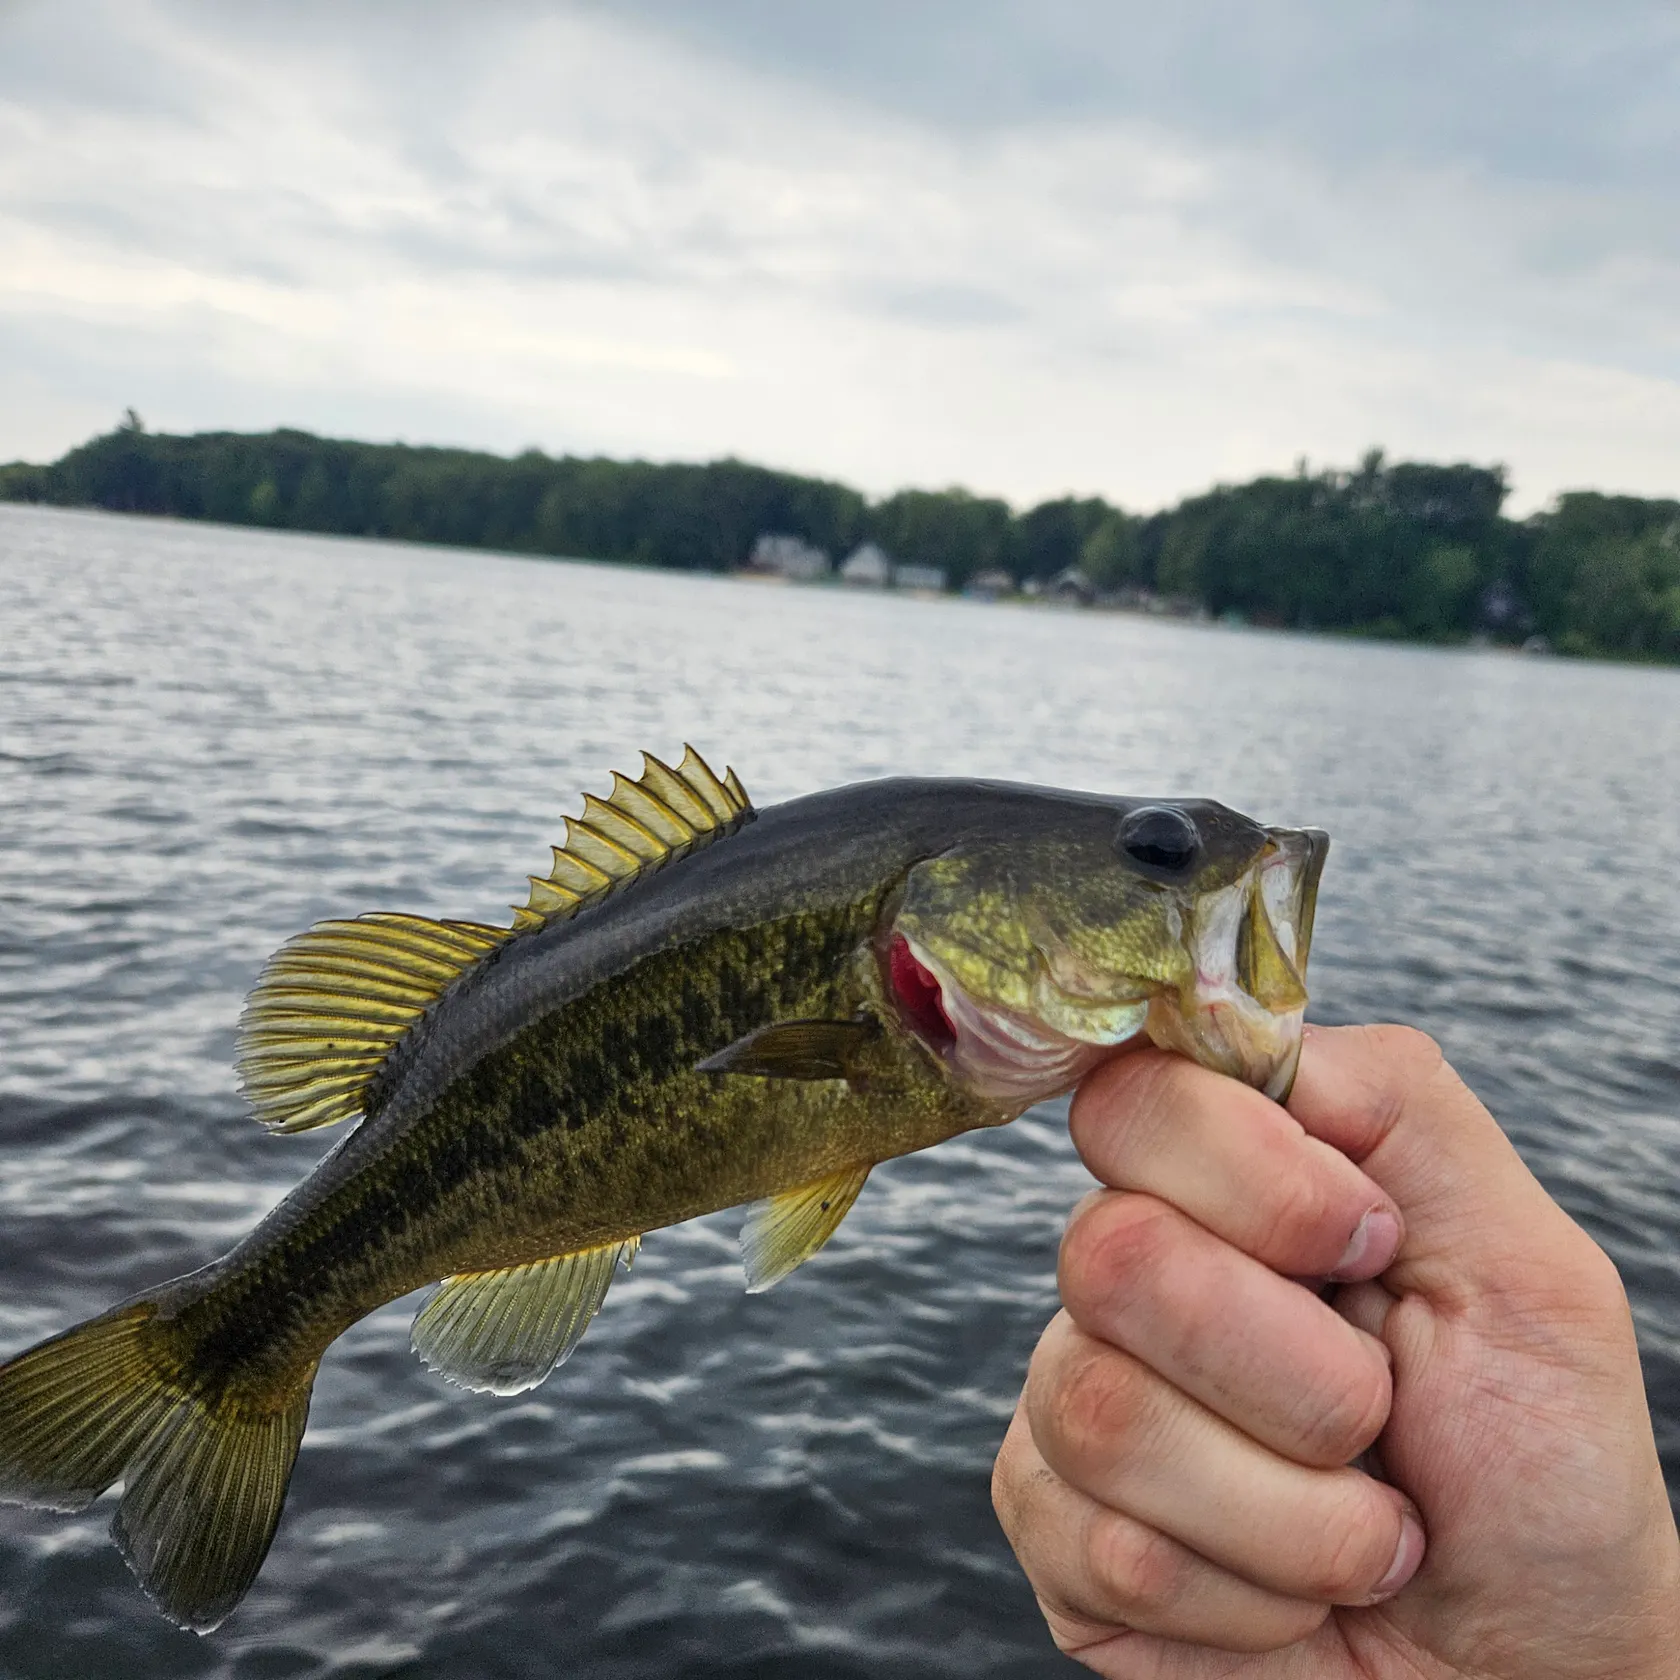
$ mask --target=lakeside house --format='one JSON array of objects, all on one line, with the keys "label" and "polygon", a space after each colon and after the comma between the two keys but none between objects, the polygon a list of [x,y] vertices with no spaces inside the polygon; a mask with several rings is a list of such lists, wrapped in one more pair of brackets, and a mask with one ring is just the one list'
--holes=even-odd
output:
[{"label": "lakeside house", "polygon": [[946,586],[946,572],[941,568],[927,565],[900,563],[893,570],[892,579],[894,586],[900,589],[938,593],[943,592]]},{"label": "lakeside house", "polygon": [[743,569],[747,575],[806,583],[824,581],[837,573],[840,581],[853,586],[884,589],[892,587],[914,592],[941,593],[946,589],[947,573],[937,566],[895,563],[883,549],[871,542],[862,543],[835,569],[827,553],[798,536],[766,531],[758,536]]},{"label": "lakeside house", "polygon": [[819,581],[831,576],[832,566],[828,553],[792,534],[764,532],[757,537],[746,567],[749,572],[804,582]]},{"label": "lakeside house", "polygon": [[838,568],[841,582],[857,587],[886,588],[893,580],[893,563],[885,551],[872,542],[865,542],[857,547]]},{"label": "lakeside house", "polygon": [[[773,581],[813,583],[834,579],[854,587],[897,591],[927,596],[946,593],[950,575],[941,567],[895,560],[879,544],[867,540],[856,547],[836,566],[826,551],[791,533],[762,531],[741,569],[742,575]],[[1078,565],[1070,565],[1049,578],[1028,577],[1018,583],[1006,569],[994,565],[970,576],[961,588],[964,597],[991,602],[1017,597],[1063,607],[1092,608],[1210,621],[1210,614],[1190,598],[1161,596],[1135,583],[1103,591]]]},{"label": "lakeside house", "polygon": [[1078,567],[1070,565],[1050,579],[1043,588],[1043,598],[1057,604],[1066,605],[1089,606],[1096,600],[1096,590],[1086,573]]},{"label": "lakeside house", "polygon": [[1017,589],[1012,575],[1000,567],[981,570],[970,578],[964,588],[963,594],[969,598],[988,601],[994,601],[1013,595]]}]

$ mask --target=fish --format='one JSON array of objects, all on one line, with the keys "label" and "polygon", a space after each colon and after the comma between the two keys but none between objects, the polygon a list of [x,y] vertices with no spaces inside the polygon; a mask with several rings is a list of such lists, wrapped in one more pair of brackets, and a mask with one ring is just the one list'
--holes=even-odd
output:
[{"label": "fish", "polygon": [[344,1140],[229,1253],[198,1271],[151,1288],[0,1365],[0,1500],[77,1512],[121,1481],[111,1534],[149,1598],[177,1625],[208,1633],[252,1585],[275,1535],[322,1354],[352,1324],[394,1299],[435,1284],[412,1323],[413,1350],[445,1380],[501,1396],[530,1390],[567,1358],[647,1232],[747,1203],[740,1240],[748,1290],[765,1291],[823,1248],[879,1163],[1012,1118],[1067,1090],[1104,1059],[1152,1042],[1283,1099],[1299,1056],[1314,908],[1329,839],[1319,830],[1264,826],[1212,800],[1120,797],[979,780],[895,778],[839,787],[756,811],[732,769],[719,777],[691,747],[675,768],[652,756],[584,805],[508,926],[379,911],[322,922],[284,943],[262,970],[239,1019],[236,1061],[243,1093],[263,1126],[283,1135],[355,1120]]}]

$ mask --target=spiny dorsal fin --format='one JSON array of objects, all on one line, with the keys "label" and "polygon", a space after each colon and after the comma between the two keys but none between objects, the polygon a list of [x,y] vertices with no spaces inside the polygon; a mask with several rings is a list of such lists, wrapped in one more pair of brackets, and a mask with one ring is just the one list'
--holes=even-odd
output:
[{"label": "spiny dorsal fin", "polygon": [[627,1239],[497,1271],[461,1274],[445,1279],[414,1319],[410,1344],[425,1364],[452,1382],[477,1391],[513,1396],[536,1386],[567,1358],[602,1305],[618,1263],[629,1268],[640,1242],[639,1235]]},{"label": "spiny dorsal fin", "polygon": [[364,1090],[394,1046],[457,977],[512,935],[512,930],[475,923],[380,912],[349,919],[322,922],[289,940],[270,958],[248,998],[238,1026],[236,1064],[242,1088],[262,1124],[276,1132],[291,1133],[331,1124],[361,1113]]},{"label": "spiny dorsal fin", "polygon": [[684,759],[675,770],[645,752],[643,775],[634,781],[614,772],[611,794],[605,800],[586,794],[582,818],[566,818],[566,844],[553,850],[553,867],[547,877],[531,877],[528,904],[515,909],[514,929],[520,931],[566,917],[637,879],[742,827],[755,813],[733,769],[720,780],[692,746],[685,746]]},{"label": "spiny dorsal fin", "polygon": [[266,964],[239,1020],[236,1062],[242,1089],[266,1128],[290,1134],[361,1115],[366,1089],[393,1049],[453,982],[512,936],[562,918],[744,825],[755,813],[733,769],[720,780],[690,745],[677,770],[646,754],[638,781],[615,773],[609,798],[585,797],[583,817],[567,819],[566,845],[554,850],[554,867],[546,878],[532,878],[528,904],[515,910],[512,928],[383,912],[321,923],[288,941]]}]

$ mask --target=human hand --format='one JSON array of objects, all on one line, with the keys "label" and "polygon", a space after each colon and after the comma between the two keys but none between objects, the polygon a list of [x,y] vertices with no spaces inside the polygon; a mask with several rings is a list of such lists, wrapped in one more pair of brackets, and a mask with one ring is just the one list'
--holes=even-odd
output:
[{"label": "human hand", "polygon": [[[1097,1069],[1076,1094],[1070,1125],[1082,1159],[1104,1185],[1075,1210],[1060,1255],[1061,1312],[1043,1335],[994,1475],[994,1502],[1060,1648],[1111,1680],[1448,1680],[1673,1680],[1680,1675],[1680,1547],[1654,1447],[1630,1315],[1614,1266],[1535,1181],[1485,1109],[1421,1034],[1395,1027],[1310,1029],[1289,1109],[1181,1059],[1147,1051]],[[1329,1305],[1290,1277],[1345,1279]],[[1368,1448],[1385,1481],[1351,1465]]]}]

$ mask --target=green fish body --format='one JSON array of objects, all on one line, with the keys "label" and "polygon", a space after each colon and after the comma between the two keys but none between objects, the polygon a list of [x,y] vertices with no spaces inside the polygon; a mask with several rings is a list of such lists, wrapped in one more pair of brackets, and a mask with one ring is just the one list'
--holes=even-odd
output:
[{"label": "green fish body", "polygon": [[201,1632],[218,1624],[250,1586],[273,1537],[321,1353],[350,1325],[398,1296],[443,1280],[415,1320],[415,1351],[450,1380],[506,1395],[534,1386],[568,1355],[644,1233],[737,1203],[753,1203],[742,1236],[749,1288],[767,1288],[823,1246],[877,1163],[1013,1117],[1131,1044],[1156,1041],[1281,1096],[1294,1072],[1322,835],[1263,827],[1213,802],[1122,799],[982,782],[895,780],[842,788],[755,813],[732,773],[719,780],[692,751],[675,771],[655,760],[585,809],[509,929],[388,914],[322,924],[281,947],[262,974],[240,1022],[240,1075],[261,1121],[284,1132],[360,1117],[347,1139],[233,1251],[205,1269],[148,1292],[0,1366],[0,1497],[74,1511],[123,1479],[113,1532],[144,1587],[168,1616]]}]

